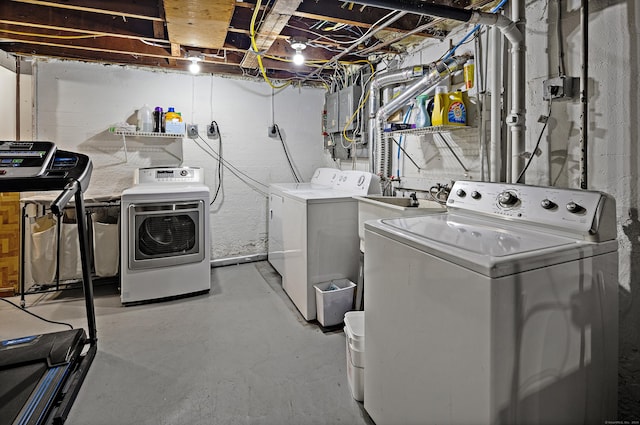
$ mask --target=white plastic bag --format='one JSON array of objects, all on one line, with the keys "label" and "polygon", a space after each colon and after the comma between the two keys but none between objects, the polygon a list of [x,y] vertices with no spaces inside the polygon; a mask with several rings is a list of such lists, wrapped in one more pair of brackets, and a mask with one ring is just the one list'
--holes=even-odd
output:
[{"label": "white plastic bag", "polygon": [[61,236],[59,244],[60,250],[60,280],[71,279],[78,279],[82,278],[82,267],[78,234],[78,227],[76,223],[70,223],[62,222],[61,227]]},{"label": "white plastic bag", "polygon": [[56,220],[53,215],[49,214],[35,219],[31,226],[31,274],[33,279],[36,284],[48,284],[53,282],[55,278],[56,266],[57,239],[56,234]]},{"label": "white plastic bag", "polygon": [[119,237],[120,233],[118,219],[117,217],[111,217],[100,214],[92,213],[93,229],[94,255],[94,265],[96,277],[108,277],[117,275],[119,270],[119,260],[120,246]]}]

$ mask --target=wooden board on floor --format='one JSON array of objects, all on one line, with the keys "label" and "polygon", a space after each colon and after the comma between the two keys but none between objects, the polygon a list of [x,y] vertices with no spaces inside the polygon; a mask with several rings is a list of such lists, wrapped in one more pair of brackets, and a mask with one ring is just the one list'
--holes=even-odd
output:
[{"label": "wooden board on floor", "polygon": [[1,296],[14,295],[9,293],[11,289],[16,292],[18,291],[19,279],[20,255],[20,208],[19,193],[0,193],[0,288]]}]

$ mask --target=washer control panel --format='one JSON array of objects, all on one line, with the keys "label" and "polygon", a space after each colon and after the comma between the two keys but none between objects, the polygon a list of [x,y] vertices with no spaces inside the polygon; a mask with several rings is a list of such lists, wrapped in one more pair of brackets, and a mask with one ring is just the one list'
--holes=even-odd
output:
[{"label": "washer control panel", "polygon": [[613,198],[601,192],[553,187],[547,187],[518,184],[465,181],[458,181],[454,184],[447,201],[448,210],[462,212],[468,214],[478,214],[504,218],[537,226],[554,227],[567,232],[593,235],[607,228],[607,232],[615,231],[615,202]]},{"label": "washer control panel", "polygon": [[165,183],[204,183],[204,175],[202,169],[198,167],[151,167],[147,168],[140,168],[136,170],[134,177],[134,184]]},{"label": "washer control panel", "polygon": [[378,176],[368,172],[351,170],[345,170],[338,173],[336,180],[332,183],[332,188],[338,190],[351,192],[355,195],[380,194],[380,181]]}]

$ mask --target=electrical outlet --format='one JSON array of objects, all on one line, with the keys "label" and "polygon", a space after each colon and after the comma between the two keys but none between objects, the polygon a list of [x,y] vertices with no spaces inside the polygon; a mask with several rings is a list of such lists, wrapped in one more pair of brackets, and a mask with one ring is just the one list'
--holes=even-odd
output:
[{"label": "electrical outlet", "polygon": [[208,138],[212,139],[216,139],[220,137],[219,132],[219,130],[216,122],[212,121],[210,125],[207,128],[207,134]]},{"label": "electrical outlet", "polygon": [[543,81],[543,100],[568,99],[573,97],[576,91],[576,87],[579,83],[579,78],[573,77],[562,76],[560,77],[551,78]]},{"label": "electrical outlet", "polygon": [[197,124],[187,124],[186,128],[187,132],[187,136],[192,139],[196,139],[198,136],[198,128]]},{"label": "electrical outlet", "polygon": [[277,136],[277,131],[276,126],[275,124],[268,127],[268,137],[272,138],[276,138]]}]

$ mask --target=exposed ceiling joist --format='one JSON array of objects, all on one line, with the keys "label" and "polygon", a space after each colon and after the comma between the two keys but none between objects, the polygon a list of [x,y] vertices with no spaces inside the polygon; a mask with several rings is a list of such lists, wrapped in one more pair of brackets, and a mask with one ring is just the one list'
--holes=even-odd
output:
[{"label": "exposed ceiling joist", "polygon": [[[256,70],[257,57],[251,50],[250,23],[258,0],[101,0],[0,0],[0,50],[22,56],[61,58],[107,63],[168,68],[186,71],[189,63],[185,58],[187,51],[193,51],[204,58],[201,71],[248,76],[260,76]],[[429,38],[445,36],[452,27],[448,22],[432,17],[408,13],[397,19],[389,20],[389,10],[372,6],[363,7],[341,0],[261,0],[259,9],[256,39],[257,51],[269,53],[261,57],[268,78],[320,82],[342,69],[337,60],[353,63],[365,59],[377,60],[389,54],[401,54],[410,46]],[[288,41],[292,38],[306,38],[308,42],[305,55],[308,61],[316,61],[314,66],[295,66],[289,61],[293,53]],[[496,5],[499,0],[427,0],[432,3],[459,8],[486,8]],[[376,35],[361,42],[360,37],[372,30]]]},{"label": "exposed ceiling joist", "polygon": [[65,9],[77,11],[94,13],[140,19],[155,21],[163,21],[163,18],[154,13],[138,13],[126,11],[137,5],[144,5],[144,2],[140,2],[122,1],[123,0],[105,2],[103,1],[68,1],[64,2],[37,0],[10,0],[13,2],[42,6]]},{"label": "exposed ceiling joist", "polygon": [[[302,1],[303,0],[276,0],[272,8],[268,13],[260,27],[258,32],[255,36],[255,43],[259,52],[266,52],[273,44],[291,17]],[[255,69],[258,65],[256,55],[254,52],[247,52],[240,65],[244,68]]]}]

